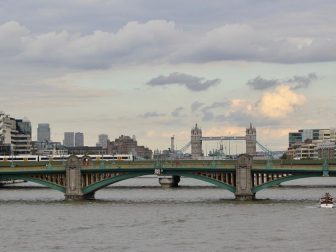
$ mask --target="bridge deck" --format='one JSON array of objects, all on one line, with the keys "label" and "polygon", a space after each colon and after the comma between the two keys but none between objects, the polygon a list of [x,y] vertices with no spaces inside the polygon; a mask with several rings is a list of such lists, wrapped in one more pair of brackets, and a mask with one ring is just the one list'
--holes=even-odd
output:
[{"label": "bridge deck", "polygon": [[[102,163],[96,162],[89,166],[84,166],[80,169],[84,172],[92,170],[109,170],[118,171],[125,170],[129,171],[134,170],[142,170],[165,169],[180,171],[189,170],[213,170],[230,171],[235,169],[236,165],[234,161],[186,161],[170,161],[158,163],[154,162],[116,162],[118,163],[106,162]],[[261,162],[259,161],[254,163],[253,162],[252,171],[259,172],[289,172],[300,171],[304,172],[321,171],[323,170],[323,162],[293,162],[289,164],[287,163],[273,162],[270,167],[266,162]],[[7,174],[15,174],[22,173],[20,174],[40,172],[51,173],[65,171],[64,164],[55,162],[51,164],[43,164],[36,162],[34,163],[30,163],[26,165],[22,164],[16,165],[15,167],[5,166],[4,165],[0,166],[0,175]],[[332,162],[328,164],[327,170],[331,172],[336,172],[336,162]]]}]

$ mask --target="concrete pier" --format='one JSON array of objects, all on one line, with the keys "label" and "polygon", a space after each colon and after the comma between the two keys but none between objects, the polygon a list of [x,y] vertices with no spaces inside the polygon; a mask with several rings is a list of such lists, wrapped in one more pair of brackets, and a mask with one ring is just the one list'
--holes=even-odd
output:
[{"label": "concrete pier", "polygon": [[238,157],[236,168],[236,192],[235,194],[236,200],[252,200],[255,198],[255,194],[252,193],[252,176],[251,172],[253,160],[252,156],[245,154],[243,154]]},{"label": "concrete pier", "polygon": [[180,182],[180,176],[159,176],[159,182],[162,188],[174,188],[178,187],[178,183]]},{"label": "concrete pier", "polygon": [[76,156],[70,156],[67,161],[66,166],[66,188],[65,199],[68,200],[79,200],[90,199],[94,199],[94,192],[84,195],[82,191],[81,166],[81,160]]}]

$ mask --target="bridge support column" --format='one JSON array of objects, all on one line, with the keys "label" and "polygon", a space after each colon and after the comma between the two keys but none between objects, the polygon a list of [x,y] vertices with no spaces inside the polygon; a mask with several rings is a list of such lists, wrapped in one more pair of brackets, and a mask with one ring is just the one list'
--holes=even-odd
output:
[{"label": "bridge support column", "polygon": [[255,194],[252,193],[252,176],[251,172],[253,160],[252,156],[245,154],[243,154],[238,157],[238,159],[236,167],[236,192],[235,194],[236,200],[252,200],[255,198]]},{"label": "bridge support column", "polygon": [[82,191],[81,167],[80,159],[76,156],[70,156],[67,161],[66,166],[66,188],[65,199],[68,200],[75,200],[92,199],[95,193],[84,195]]},{"label": "bridge support column", "polygon": [[174,188],[178,187],[178,183],[180,182],[180,176],[159,176],[159,182],[162,188]]}]

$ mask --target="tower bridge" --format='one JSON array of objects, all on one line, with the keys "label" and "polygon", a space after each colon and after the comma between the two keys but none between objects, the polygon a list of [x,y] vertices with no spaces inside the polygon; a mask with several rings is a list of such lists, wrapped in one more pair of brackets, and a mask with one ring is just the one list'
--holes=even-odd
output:
[{"label": "tower bridge", "polygon": [[193,159],[198,159],[203,156],[202,145],[203,141],[245,141],[246,143],[246,154],[253,156],[256,154],[257,139],[256,138],[256,129],[250,123],[250,127],[246,129],[246,135],[244,136],[213,136],[215,137],[207,136],[209,137],[202,136],[202,132],[201,128],[199,128],[197,124],[196,124],[194,128],[191,129],[191,139],[190,143],[191,147],[191,154]]},{"label": "tower bridge", "polygon": [[154,161],[156,160],[127,162],[123,161],[111,162],[94,161],[87,157],[78,158],[77,156],[70,156],[66,163],[58,162],[31,162],[8,164],[0,163],[0,180],[23,180],[41,184],[55,190],[62,192],[66,199],[78,200],[85,199],[94,199],[95,192],[107,186],[123,180],[146,175],[167,176],[172,176],[176,178],[176,187],[180,178],[187,177],[204,181],[232,192],[238,200],[249,200],[254,199],[257,192],[262,190],[284,182],[296,179],[311,177],[333,176],[336,177],[336,160],[330,160],[326,163],[321,160],[292,160],[288,161],[280,160],[275,160],[270,168],[265,161],[257,160],[253,160],[252,156],[245,154],[238,156],[238,160],[178,160]]}]

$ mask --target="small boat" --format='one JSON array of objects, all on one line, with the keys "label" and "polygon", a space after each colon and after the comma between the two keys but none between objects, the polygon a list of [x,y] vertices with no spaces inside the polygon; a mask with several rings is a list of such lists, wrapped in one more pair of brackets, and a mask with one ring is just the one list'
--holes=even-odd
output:
[{"label": "small boat", "polygon": [[328,193],[326,193],[322,198],[321,196],[320,203],[321,208],[333,208],[333,200],[332,196]]}]

